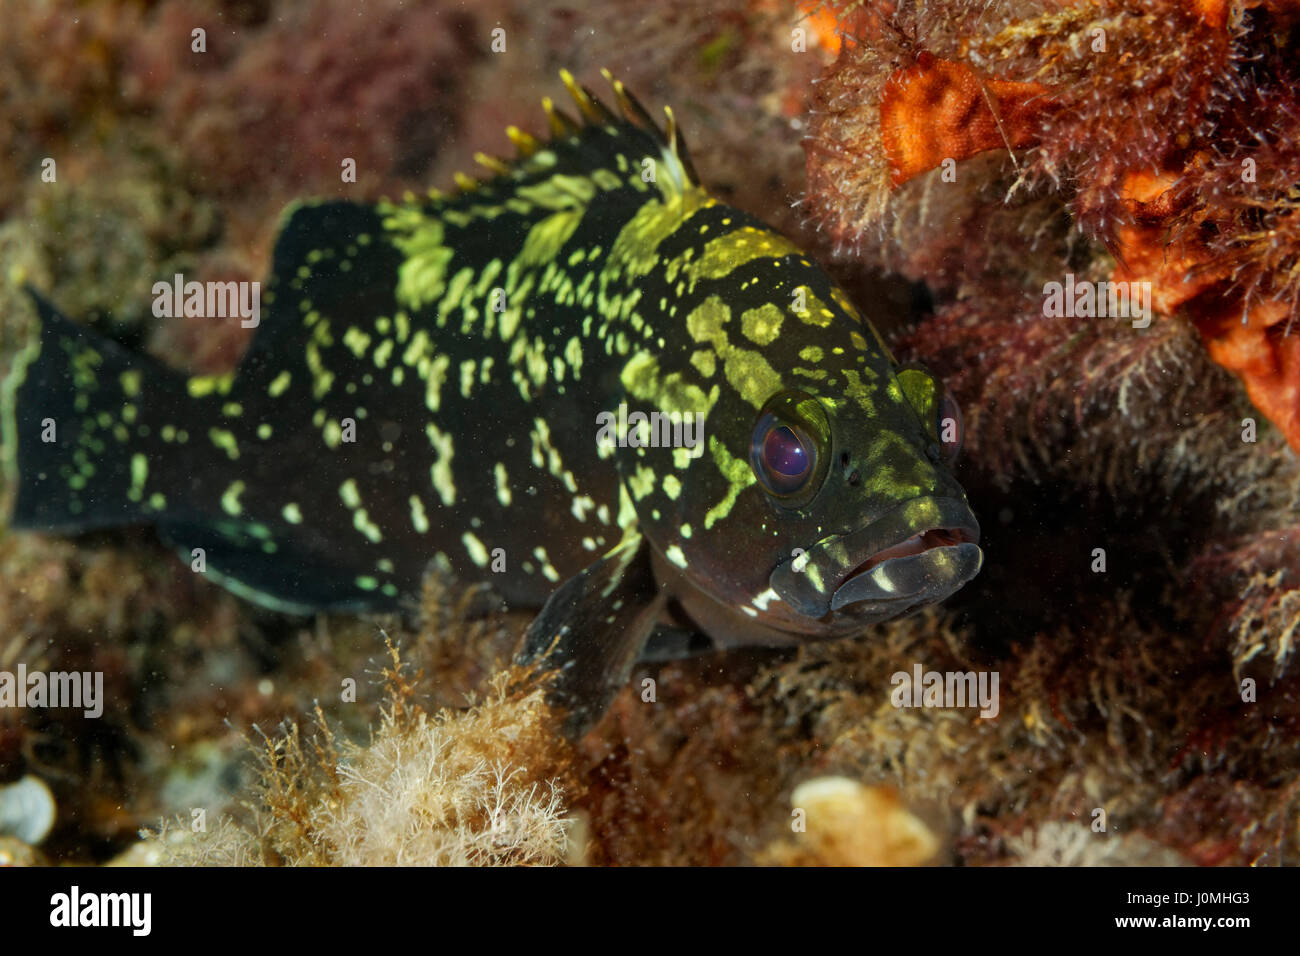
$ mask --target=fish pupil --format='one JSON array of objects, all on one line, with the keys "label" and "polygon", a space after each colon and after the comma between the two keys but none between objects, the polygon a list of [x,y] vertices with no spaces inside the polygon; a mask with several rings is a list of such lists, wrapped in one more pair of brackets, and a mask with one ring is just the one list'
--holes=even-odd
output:
[{"label": "fish pupil", "polygon": [[776,426],[769,430],[764,443],[764,461],[768,468],[776,474],[788,478],[799,478],[809,470],[808,455],[797,435],[787,426]]}]

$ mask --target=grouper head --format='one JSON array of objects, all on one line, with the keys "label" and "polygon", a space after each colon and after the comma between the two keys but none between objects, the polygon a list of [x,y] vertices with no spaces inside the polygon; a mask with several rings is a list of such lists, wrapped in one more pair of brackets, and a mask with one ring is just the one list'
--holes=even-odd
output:
[{"label": "grouper head", "polygon": [[949,470],[960,443],[960,411],[935,378],[916,365],[883,376],[869,412],[861,400],[835,400],[803,391],[777,395],[758,418],[752,440],[751,463],[758,485],[776,510],[794,508],[801,524],[804,514],[818,522],[808,545],[793,545],[791,560],[778,562],[767,577],[770,617],[764,622],[779,629],[832,634],[849,632],[943,600],[974,577],[982,565],[978,524],[963,492]]},{"label": "grouper head", "polygon": [[735,302],[714,296],[695,307],[684,321],[691,340],[654,358],[653,375],[630,382],[629,400],[648,399],[659,409],[705,408],[703,434],[689,456],[680,449],[641,448],[623,455],[621,466],[640,525],[656,552],[660,574],[690,619],[725,644],[778,643],[846,635],[945,599],[971,580],[982,566],[978,523],[951,469],[961,443],[961,412],[940,381],[921,366],[897,364],[883,341],[836,286],[806,259],[787,257],[783,264],[797,275],[773,280],[773,288],[757,289],[752,281]]}]

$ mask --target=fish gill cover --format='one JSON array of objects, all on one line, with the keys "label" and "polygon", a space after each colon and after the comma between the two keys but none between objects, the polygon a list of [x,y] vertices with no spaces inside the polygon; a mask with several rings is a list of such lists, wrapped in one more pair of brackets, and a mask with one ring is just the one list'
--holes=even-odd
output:
[{"label": "fish gill cover", "polygon": [[0,564],[0,853],[33,862],[714,864],[1279,863],[1297,851],[1297,416],[1297,129],[1294,3],[1054,2],[614,4],[254,3],[6,4],[0,149],[14,174],[0,182],[5,515]]}]

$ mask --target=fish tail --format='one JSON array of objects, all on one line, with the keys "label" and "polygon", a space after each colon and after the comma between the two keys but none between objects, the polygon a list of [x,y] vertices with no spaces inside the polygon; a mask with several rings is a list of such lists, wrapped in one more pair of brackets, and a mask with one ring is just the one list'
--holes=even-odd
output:
[{"label": "fish tail", "polygon": [[149,489],[150,464],[159,443],[145,423],[145,408],[174,407],[187,398],[184,376],[68,319],[31,288],[40,331],[18,355],[0,393],[0,424],[5,472],[14,497],[10,527],[48,531],[74,531],[155,521],[167,504],[159,491]]}]

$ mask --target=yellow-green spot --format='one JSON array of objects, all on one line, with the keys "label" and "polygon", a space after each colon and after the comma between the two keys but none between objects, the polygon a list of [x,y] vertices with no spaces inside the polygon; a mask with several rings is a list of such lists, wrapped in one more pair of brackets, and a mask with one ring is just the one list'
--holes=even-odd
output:
[{"label": "yellow-green spot", "polygon": [[233,381],[233,373],[227,373],[222,375],[197,376],[187,379],[187,388],[191,397],[198,398],[204,397],[213,393],[228,394]]},{"label": "yellow-green spot", "polygon": [[412,310],[419,309],[438,298],[444,289],[446,268],[455,252],[443,243],[444,227],[438,219],[424,214],[419,208],[409,206],[393,208],[394,215],[385,220],[385,227],[395,232],[405,233],[394,238],[393,243],[406,257],[398,269],[397,300]]},{"label": "yellow-green spot", "polygon": [[216,428],[211,428],[208,433],[210,440],[213,445],[226,451],[229,458],[233,460],[240,458],[240,451],[235,436],[228,430]]},{"label": "yellow-green spot", "polygon": [[379,529],[373,522],[369,521],[366,509],[360,507],[354,511],[353,518],[354,527],[364,535],[373,543],[377,544],[382,542],[382,535]]},{"label": "yellow-green spot", "polygon": [[409,500],[412,524],[416,531],[421,534],[427,533],[430,527],[423,502],[417,495],[411,495]]},{"label": "yellow-green spot", "polygon": [[444,325],[448,314],[452,309],[465,306],[465,293],[474,277],[474,272],[470,267],[464,266],[456,273],[447,287],[446,293],[439,303],[437,309],[439,326]]},{"label": "yellow-green spot", "polygon": [[716,370],[716,356],[711,350],[696,350],[691,354],[690,359],[691,364],[705,377],[710,377],[714,375]]},{"label": "yellow-green spot", "polygon": [[797,313],[800,320],[806,324],[824,328],[830,325],[833,319],[834,315],[821,300],[816,297],[808,286],[799,286],[793,291],[801,296],[806,307]]},{"label": "yellow-green spot", "polygon": [[282,509],[282,516],[287,523],[297,525],[302,523],[303,517],[299,505],[292,502],[285,505]]},{"label": "yellow-green spot", "polygon": [[324,366],[316,342],[308,342],[305,348],[305,357],[309,370],[312,374],[312,396],[318,399],[324,396],[331,388],[334,380],[334,373]]},{"label": "yellow-green spot", "polygon": [[632,397],[654,402],[661,411],[669,413],[677,412],[683,415],[700,413],[708,414],[720,395],[719,385],[714,384],[707,393],[700,387],[686,380],[681,372],[673,372],[661,378],[658,360],[650,352],[638,352],[628,359],[621,374],[622,383]]},{"label": "yellow-green spot", "polygon": [[488,553],[482,542],[471,532],[465,532],[462,536],[462,541],[472,561],[479,567],[486,567],[488,563]]},{"label": "yellow-green spot", "polygon": [[493,259],[484,266],[474,290],[474,297],[479,300],[486,294],[501,271],[502,263],[500,259]]},{"label": "yellow-green spot", "polygon": [[426,405],[430,411],[435,412],[439,411],[441,400],[441,389],[446,377],[447,369],[450,363],[449,357],[445,355],[439,355],[430,364],[426,381]]},{"label": "yellow-green spot", "polygon": [[236,480],[230,484],[221,497],[222,509],[231,516],[238,516],[243,512],[239,497],[245,489],[245,483],[241,480]]},{"label": "yellow-green spot", "polygon": [[403,363],[408,366],[418,366],[422,359],[427,361],[428,356],[432,354],[432,346],[428,336],[424,329],[419,329],[411,339],[402,356]]},{"label": "yellow-green spot", "polygon": [[744,400],[759,409],[767,399],[781,389],[781,377],[771,366],[761,352],[732,345],[724,328],[730,317],[730,308],[717,296],[711,296],[690,312],[687,318],[687,329],[694,340],[711,344],[715,353],[723,360],[726,379]]},{"label": "yellow-green spot", "polygon": [[567,341],[563,354],[565,362],[569,365],[573,378],[577,379],[580,375],[583,359],[582,343],[578,337],[574,336]]},{"label": "yellow-green spot", "polygon": [[438,460],[431,468],[431,483],[446,506],[454,505],[456,498],[456,490],[451,468],[454,446],[452,434],[441,432],[433,423],[427,423],[426,433],[431,445],[438,454]]},{"label": "yellow-green spot", "polygon": [[742,313],[742,332],[745,337],[761,346],[768,345],[778,338],[784,315],[781,309],[772,303],[767,303],[757,308],[748,310]]},{"label": "yellow-green spot", "polygon": [[474,381],[476,362],[474,359],[469,359],[460,363],[460,390],[462,397],[467,398],[471,397],[471,392]]},{"label": "yellow-green spot", "polygon": [[131,476],[131,485],[128,491],[128,499],[139,502],[143,496],[143,490],[148,474],[148,463],[146,457],[142,454],[137,453],[132,455],[130,464]]},{"label": "yellow-green spot", "polygon": [[503,463],[497,462],[494,467],[494,473],[497,497],[503,507],[509,507],[512,501],[512,497],[509,485],[507,472]]},{"label": "yellow-green spot", "polygon": [[348,479],[341,485],[339,490],[340,496],[344,503],[350,508],[354,509],[360,506],[360,496],[354,479]]},{"label": "yellow-green spot", "polygon": [[274,378],[268,387],[268,394],[272,397],[278,397],[288,388],[291,382],[291,373],[287,370],[282,372]]},{"label": "yellow-green spot", "polygon": [[343,337],[343,342],[352,352],[356,358],[363,359],[371,341],[370,336],[355,326],[349,326]]},{"label": "yellow-green spot", "polygon": [[550,561],[545,548],[540,546],[535,548],[533,553],[540,565],[544,577],[553,582],[558,582],[560,578],[559,574]]},{"label": "yellow-green spot", "polygon": [[537,222],[530,230],[516,260],[522,268],[541,265],[552,262],[580,224],[582,217],[582,209],[565,209],[557,212]]},{"label": "yellow-green spot", "polygon": [[791,369],[792,374],[819,381],[827,378],[827,372],[823,369],[808,369],[796,366]]},{"label": "yellow-green spot", "polygon": [[653,470],[643,465],[638,465],[634,473],[627,478],[628,487],[635,498],[639,500],[647,496],[655,489],[655,474]]},{"label": "yellow-green spot", "polygon": [[709,437],[709,447],[717,467],[729,485],[727,493],[721,501],[707,512],[705,518],[705,530],[711,529],[716,522],[726,517],[730,512],[740,492],[757,481],[752,469],[747,462],[732,455],[714,435]]}]

